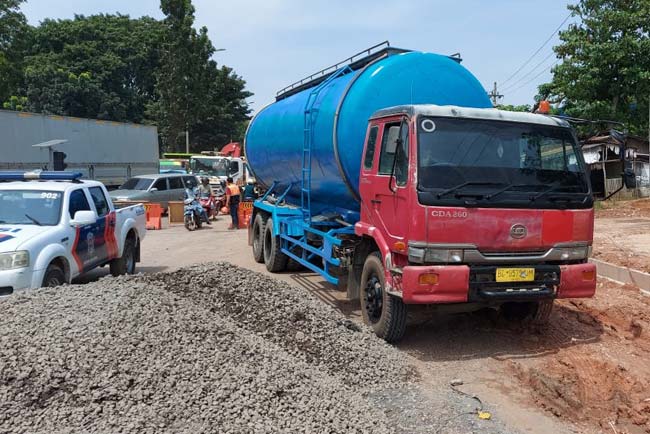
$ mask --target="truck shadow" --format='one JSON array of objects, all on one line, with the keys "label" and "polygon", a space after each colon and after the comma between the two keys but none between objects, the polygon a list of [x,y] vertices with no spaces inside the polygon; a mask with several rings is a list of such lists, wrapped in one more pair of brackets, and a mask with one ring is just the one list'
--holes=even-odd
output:
[{"label": "truck shadow", "polygon": [[598,342],[605,331],[601,322],[587,312],[581,311],[562,302],[557,302],[548,324],[544,326],[535,326],[526,324],[509,322],[492,311],[484,310],[476,312],[451,315],[431,315],[429,319],[423,322],[410,322],[404,338],[397,346],[422,361],[452,361],[491,358],[499,360],[506,360],[541,357],[555,353],[565,348]]}]

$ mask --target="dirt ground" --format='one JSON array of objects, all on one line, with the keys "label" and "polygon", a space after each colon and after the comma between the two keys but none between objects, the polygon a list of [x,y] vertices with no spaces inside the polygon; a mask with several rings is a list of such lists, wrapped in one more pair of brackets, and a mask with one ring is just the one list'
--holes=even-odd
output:
[{"label": "dirt ground", "polygon": [[596,211],[594,243],[594,257],[604,261],[646,272],[650,272],[650,199],[640,199],[642,200],[611,202],[603,202],[603,208]]},{"label": "dirt ground", "polygon": [[[536,330],[508,323],[488,312],[442,316],[433,314],[411,321],[405,339],[397,346],[411,356],[432,395],[448,387],[453,378],[463,381],[457,392],[480,398],[484,409],[514,432],[535,433],[650,433],[650,297],[642,296],[636,288],[601,280],[595,299],[557,302],[550,327]],[[246,231],[227,231],[225,217],[210,228],[191,233],[178,226],[149,232],[143,244],[142,261],[138,269],[143,272],[170,271],[189,264],[211,261],[225,260],[256,271],[266,272],[263,265],[255,263],[246,242]],[[346,301],[344,295],[314,273],[277,273],[277,278],[307,289],[323,301],[337,308],[353,320],[360,320],[357,303]],[[607,237],[600,237],[611,219],[598,217],[596,255],[606,244]],[[93,280],[107,272],[98,270],[85,280]],[[647,225],[649,219],[642,222],[621,224]]]}]

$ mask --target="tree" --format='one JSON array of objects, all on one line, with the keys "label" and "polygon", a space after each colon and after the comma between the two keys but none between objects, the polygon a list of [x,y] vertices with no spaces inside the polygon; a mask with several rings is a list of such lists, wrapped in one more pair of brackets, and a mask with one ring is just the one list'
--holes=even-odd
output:
[{"label": "tree", "polygon": [[221,147],[232,138],[239,138],[242,123],[247,122],[249,109],[245,99],[253,94],[244,90],[245,82],[228,67],[218,68],[217,63],[211,58],[215,50],[207,34],[207,28],[203,27],[197,31],[192,27],[194,23],[194,8],[189,0],[161,0],[161,9],[166,15],[164,22],[166,32],[162,48],[160,69],[157,74],[157,100],[149,106],[148,113],[158,121],[163,147],[168,150],[184,150],[184,132],[189,131],[192,142],[192,150],[196,151]]},{"label": "tree", "polygon": [[632,133],[646,134],[648,130],[648,112],[650,101],[650,0],[579,0],[578,4],[567,7],[581,20],[560,33],[561,44],[553,48],[562,62],[553,69],[553,80],[539,87],[540,97],[547,97],[561,106],[563,111],[573,116],[595,119],[608,119],[624,122]]},{"label": "tree", "polygon": [[26,22],[25,16],[19,10],[20,5],[25,0],[0,0],[0,102],[5,101],[19,85],[21,80],[21,61],[29,31],[29,27]]},{"label": "tree", "polygon": [[152,74],[159,66],[159,41],[162,37],[163,29],[159,21],[146,17],[135,20],[123,15],[98,15],[90,17],[77,16],[72,20],[46,20],[34,30],[32,47],[25,61],[24,76],[24,93],[28,100],[28,110],[37,112],[120,121],[141,122],[145,121],[145,106],[153,99],[155,91],[155,81]]},{"label": "tree", "polygon": [[529,105],[497,105],[496,108],[502,110],[510,111],[515,112],[531,112],[531,106]]}]

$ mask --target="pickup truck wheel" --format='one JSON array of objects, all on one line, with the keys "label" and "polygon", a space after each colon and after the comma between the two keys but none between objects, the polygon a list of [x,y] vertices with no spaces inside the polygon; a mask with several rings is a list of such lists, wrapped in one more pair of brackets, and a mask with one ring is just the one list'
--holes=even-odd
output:
[{"label": "pickup truck wheel", "polygon": [[360,296],[362,316],[365,324],[371,327],[377,336],[390,343],[398,342],[404,335],[406,328],[407,308],[401,299],[386,292],[384,269],[379,252],[374,252],[367,257],[363,269],[361,279],[361,292]]},{"label": "pickup truck wheel", "polygon": [[254,220],[253,225],[253,238],[252,243],[253,255],[256,262],[260,263],[264,263],[264,246],[265,224],[263,216],[261,214],[257,214]]},{"label": "pickup truck wheel", "polygon": [[65,282],[65,275],[62,269],[55,264],[51,264],[47,267],[42,284],[42,287],[55,287],[63,285]]},{"label": "pickup truck wheel", "polygon": [[113,260],[110,264],[110,271],[113,276],[116,276],[128,274],[134,274],[136,265],[135,260],[135,241],[131,238],[127,238],[122,256]]},{"label": "pickup truck wheel", "polygon": [[271,272],[279,272],[285,270],[287,265],[288,257],[281,252],[281,247],[280,236],[273,236],[273,220],[269,217],[264,229],[264,246],[263,250],[264,262],[268,271]]}]

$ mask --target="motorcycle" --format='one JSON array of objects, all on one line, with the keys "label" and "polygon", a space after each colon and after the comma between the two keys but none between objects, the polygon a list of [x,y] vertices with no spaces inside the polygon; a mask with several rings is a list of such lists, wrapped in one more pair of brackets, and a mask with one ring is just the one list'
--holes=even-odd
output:
[{"label": "motorcycle", "polygon": [[197,201],[195,197],[189,197],[184,200],[184,223],[186,230],[193,231],[201,228],[202,224],[201,209],[201,205]]},{"label": "motorcycle", "polygon": [[215,220],[218,213],[218,208],[216,208],[216,204],[214,196],[209,196],[199,198],[200,204],[206,213],[209,219]]}]

